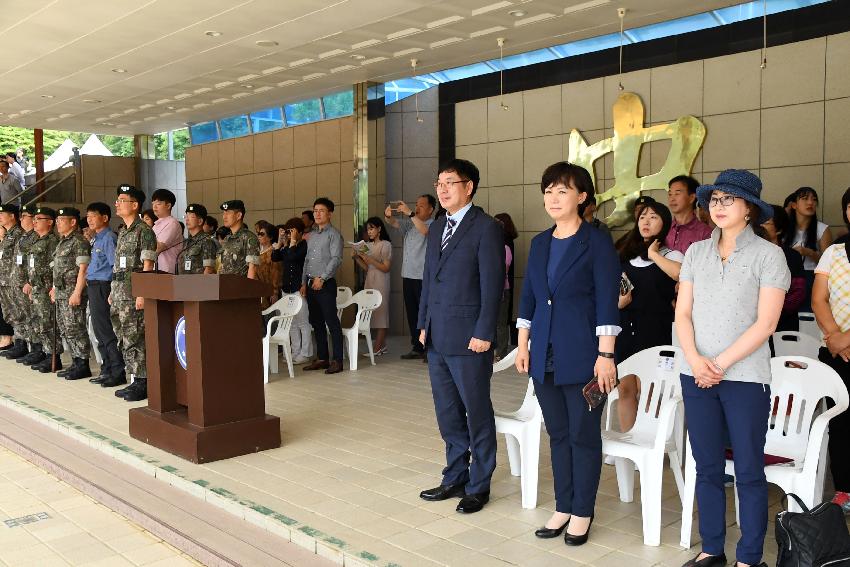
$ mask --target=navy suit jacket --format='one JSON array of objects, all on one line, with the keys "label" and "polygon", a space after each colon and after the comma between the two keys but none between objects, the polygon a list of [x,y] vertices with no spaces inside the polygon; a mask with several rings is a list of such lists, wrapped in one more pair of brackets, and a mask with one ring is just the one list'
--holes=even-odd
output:
[{"label": "navy suit jacket", "polygon": [[591,380],[598,353],[597,326],[620,325],[618,302],[621,266],[610,236],[584,222],[572,238],[576,239],[558,265],[552,288],[549,285],[547,271],[554,227],[537,235],[532,239],[518,313],[519,318],[531,321],[531,342],[529,374],[540,383],[544,379],[547,350],[551,342],[553,348],[555,384],[585,384]]},{"label": "navy suit jacket", "polygon": [[435,221],[429,229],[417,328],[426,330],[426,342],[438,352],[447,355],[463,355],[476,354],[467,348],[471,338],[494,342],[499,308],[505,277],[505,256],[503,231],[496,221],[477,206],[473,206],[467,212],[443,251],[440,246],[446,222],[445,216]]}]

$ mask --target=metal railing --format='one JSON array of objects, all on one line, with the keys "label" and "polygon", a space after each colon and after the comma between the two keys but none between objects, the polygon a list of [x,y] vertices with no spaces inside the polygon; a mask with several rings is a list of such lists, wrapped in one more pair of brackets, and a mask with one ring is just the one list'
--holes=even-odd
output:
[{"label": "metal railing", "polygon": [[[2,203],[4,205],[9,203],[20,202],[25,206],[33,203],[37,201],[67,180],[75,176],[79,176],[81,172],[81,160],[78,148],[74,147],[72,150],[72,156],[64,163],[56,169],[47,173],[41,178],[36,180],[31,184],[15,195]],[[59,172],[68,164],[73,166],[72,170],[50,185],[45,189],[39,192],[29,200],[24,203],[23,196],[42,185],[49,177]]]}]

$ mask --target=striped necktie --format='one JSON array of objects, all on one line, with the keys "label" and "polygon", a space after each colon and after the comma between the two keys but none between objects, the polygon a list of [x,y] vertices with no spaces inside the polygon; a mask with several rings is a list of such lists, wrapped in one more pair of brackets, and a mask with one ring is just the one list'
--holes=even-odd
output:
[{"label": "striped necktie", "polygon": [[442,239],[441,246],[441,251],[444,250],[453,234],[454,229],[457,224],[456,220],[447,217],[447,229]]}]

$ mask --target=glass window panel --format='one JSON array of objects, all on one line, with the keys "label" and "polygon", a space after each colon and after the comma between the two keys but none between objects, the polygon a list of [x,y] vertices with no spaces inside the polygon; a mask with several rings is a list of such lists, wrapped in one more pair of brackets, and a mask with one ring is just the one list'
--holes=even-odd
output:
[{"label": "glass window panel", "polygon": [[227,139],[250,134],[250,129],[247,115],[239,115],[219,120],[219,125],[221,133],[221,139]]},{"label": "glass window panel", "polygon": [[278,107],[271,108],[251,113],[250,116],[252,132],[257,133],[277,129],[284,127],[282,108]]},{"label": "glass window panel", "polygon": [[493,68],[486,63],[477,63],[469,65],[446,70],[440,73],[446,77],[446,80],[451,81],[487,74],[493,72]]},{"label": "glass window panel", "polygon": [[336,118],[353,114],[353,90],[347,90],[341,92],[326,96],[322,98],[324,110],[325,119]]},{"label": "glass window panel", "polygon": [[551,49],[561,57],[568,57],[602,50],[614,47],[618,47],[620,44],[619,34],[615,33],[565,44],[552,47]]},{"label": "glass window panel", "polygon": [[[761,1],[754,1],[738,5],[715,10],[714,14],[725,24],[755,18],[762,17],[763,13],[763,5]],[[767,10],[768,14],[773,14],[781,12],[810,6],[827,2],[828,0],[768,0],[767,5]]]},{"label": "glass window panel", "polygon": [[218,129],[215,122],[205,122],[190,126],[191,143],[195,145],[219,140]]},{"label": "glass window panel", "polygon": [[312,99],[291,104],[285,105],[285,112],[287,125],[290,126],[317,121],[322,119],[321,107],[319,99]]},{"label": "glass window panel", "polygon": [[645,41],[682,34],[697,30],[705,29],[718,26],[719,22],[709,13],[704,13],[641,27],[635,29],[629,30],[629,34],[633,37],[635,41]]},{"label": "glass window panel", "polygon": [[504,69],[511,69],[528,65],[559,59],[558,55],[549,49],[541,49],[535,51],[513,55],[513,56],[504,57],[501,62],[497,59],[490,60],[488,63],[498,71],[504,64]]}]

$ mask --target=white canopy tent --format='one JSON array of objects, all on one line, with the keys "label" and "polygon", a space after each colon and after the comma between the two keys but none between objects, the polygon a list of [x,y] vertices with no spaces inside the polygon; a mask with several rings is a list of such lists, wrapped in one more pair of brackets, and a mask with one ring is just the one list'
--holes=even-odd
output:
[{"label": "white canopy tent", "polygon": [[[71,159],[73,153],[72,149],[76,146],[70,139],[66,139],[44,162],[44,172],[56,170]],[[80,155],[89,155],[112,156],[112,152],[102,143],[96,135],[92,134],[86,141],[80,149]]]}]

